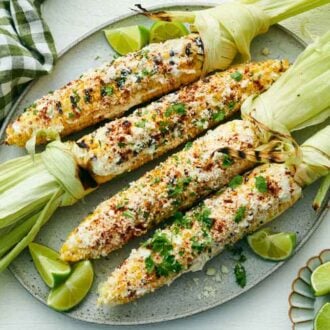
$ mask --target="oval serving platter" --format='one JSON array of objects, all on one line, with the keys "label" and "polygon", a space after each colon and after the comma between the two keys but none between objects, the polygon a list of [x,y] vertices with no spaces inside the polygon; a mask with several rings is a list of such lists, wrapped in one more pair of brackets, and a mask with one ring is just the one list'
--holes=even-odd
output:
[{"label": "oval serving platter", "polygon": [[[233,271],[235,262],[231,253],[225,252],[212,260],[205,268],[212,267],[217,270],[216,276],[207,276],[204,271],[184,275],[171,285],[130,304],[103,309],[98,309],[96,305],[97,289],[100,282],[106,279],[110,272],[127,257],[131,249],[139,245],[139,239],[107,257],[94,261],[95,279],[90,295],[76,308],[67,313],[68,316],[85,321],[104,324],[143,324],[170,320],[195,314],[222,304],[250,289],[271,274],[283,264],[263,261],[254,255],[248,248],[245,242],[238,243],[243,247],[247,260],[244,265],[247,271],[247,285],[243,290],[235,282]],[[10,119],[17,116],[29,104],[49,91],[58,88],[82,73],[111,59],[114,54],[105,40],[102,30],[106,27],[118,27],[136,24],[151,25],[150,21],[143,16],[130,14],[105,24],[93,31],[63,52],[59,59],[53,72],[30,85],[19,99],[0,131],[0,142],[4,137],[4,130]],[[154,161],[131,173],[127,174],[104,185],[100,189],[73,206],[60,209],[44,227],[39,234],[36,241],[58,250],[69,232],[92,210],[103,200],[109,197],[166,158]],[[315,230],[322,220],[325,211],[317,216],[312,209],[311,204],[318,185],[312,185],[304,191],[304,199],[270,225],[275,230],[297,232],[298,240],[297,251]],[[287,58],[292,62],[305,47],[303,42],[286,29],[277,25],[270,28],[267,34],[257,37],[253,42],[251,47],[253,60],[264,60],[268,58],[261,54],[265,47],[270,50],[269,58]],[[19,282],[37,299],[45,303],[49,290],[38,275],[27,249],[11,264],[10,269]],[[22,149],[0,145],[0,160],[2,161],[24,154]],[[301,143],[322,126],[317,126],[294,135]],[[203,6],[176,6],[166,8],[185,10],[194,10],[206,7],[205,2]],[[89,130],[80,134],[86,134]]]}]

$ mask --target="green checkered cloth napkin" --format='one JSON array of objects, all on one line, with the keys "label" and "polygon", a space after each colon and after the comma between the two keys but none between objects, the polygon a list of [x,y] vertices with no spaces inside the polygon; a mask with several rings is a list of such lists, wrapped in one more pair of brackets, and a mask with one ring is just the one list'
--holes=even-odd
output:
[{"label": "green checkered cloth napkin", "polygon": [[30,80],[50,72],[56,58],[56,51],[53,39],[47,26],[41,18],[40,7],[42,0],[0,0],[0,121],[6,116],[18,95]]}]

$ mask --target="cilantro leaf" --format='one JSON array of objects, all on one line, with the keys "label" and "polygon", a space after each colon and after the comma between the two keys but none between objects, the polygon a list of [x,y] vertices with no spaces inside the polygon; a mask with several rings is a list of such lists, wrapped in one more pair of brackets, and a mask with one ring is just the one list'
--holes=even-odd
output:
[{"label": "cilantro leaf", "polygon": [[245,287],[247,282],[246,275],[246,271],[243,265],[239,263],[238,263],[235,265],[234,272],[236,280],[236,282],[239,286],[243,288]]},{"label": "cilantro leaf", "polygon": [[266,193],[268,191],[268,187],[267,182],[265,178],[261,176],[257,176],[256,178],[255,176],[255,185],[258,191],[262,193]]},{"label": "cilantro leaf", "polygon": [[235,222],[238,223],[243,220],[246,211],[246,207],[244,206],[240,206],[237,211],[234,219]]},{"label": "cilantro leaf", "polygon": [[237,187],[242,184],[243,180],[243,177],[241,175],[237,175],[229,182],[228,186],[229,184],[229,187],[233,189]]},{"label": "cilantro leaf", "polygon": [[238,82],[241,81],[243,76],[241,72],[237,71],[231,74],[231,78],[232,78]]}]

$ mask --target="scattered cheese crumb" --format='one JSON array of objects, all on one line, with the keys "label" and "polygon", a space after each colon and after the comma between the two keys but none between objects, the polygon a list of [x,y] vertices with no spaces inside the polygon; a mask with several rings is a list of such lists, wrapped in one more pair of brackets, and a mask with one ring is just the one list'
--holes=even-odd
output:
[{"label": "scattered cheese crumb", "polygon": [[214,278],[215,281],[217,282],[221,282],[222,280],[222,274],[221,273],[217,273]]},{"label": "scattered cheese crumb", "polygon": [[224,274],[228,274],[229,273],[229,269],[224,265],[222,265],[221,268],[221,272]]},{"label": "scattered cheese crumb", "polygon": [[270,51],[266,46],[265,48],[263,48],[261,52],[262,54],[262,55],[266,56],[270,55],[271,52]]},{"label": "scattered cheese crumb", "polygon": [[218,271],[214,268],[212,267],[208,267],[210,268],[207,268],[206,275],[210,276],[214,276],[217,272]]}]

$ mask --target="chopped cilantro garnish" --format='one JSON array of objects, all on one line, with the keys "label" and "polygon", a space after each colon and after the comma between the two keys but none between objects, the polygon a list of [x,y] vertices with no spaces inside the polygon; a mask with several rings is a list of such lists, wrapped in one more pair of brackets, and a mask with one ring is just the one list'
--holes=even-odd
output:
[{"label": "chopped cilantro garnish", "polygon": [[152,272],[154,269],[158,277],[167,276],[171,273],[177,273],[181,271],[182,265],[175,259],[174,255],[169,254],[173,249],[172,245],[168,239],[165,234],[157,232],[152,239],[148,240],[144,246],[150,246],[153,252],[157,252],[163,257],[161,263],[155,263],[151,256],[147,257],[145,261],[147,272]]},{"label": "chopped cilantro garnish", "polygon": [[203,118],[198,120],[195,122],[196,127],[200,129],[204,129],[206,128],[205,126],[206,120],[207,119]]},{"label": "chopped cilantro garnish", "polygon": [[175,225],[185,228],[190,228],[191,226],[191,219],[189,217],[185,216],[180,212],[176,212],[173,217],[174,222],[172,223]]},{"label": "chopped cilantro garnish", "polygon": [[121,148],[125,147],[126,145],[126,143],[122,142],[118,142],[118,146]]},{"label": "chopped cilantro garnish", "polygon": [[183,192],[185,187],[191,182],[192,178],[188,176],[189,177],[185,177],[178,179],[176,184],[174,185],[170,184],[168,188],[168,193],[169,197],[176,197],[180,196]]},{"label": "chopped cilantro garnish", "polygon": [[159,253],[163,256],[168,254],[173,248],[172,244],[170,242],[166,236],[167,235],[163,234],[156,233],[154,237],[152,238],[151,243],[152,250]]},{"label": "chopped cilantro garnish", "polygon": [[163,261],[155,266],[157,276],[167,276],[171,273],[179,273],[182,269],[182,265],[177,261],[173,255],[168,255],[163,258]]},{"label": "chopped cilantro garnish", "polygon": [[141,128],[145,128],[145,127],[147,120],[146,119],[142,119],[141,121],[135,123],[135,126]]},{"label": "chopped cilantro garnish", "polygon": [[223,110],[219,109],[218,111],[212,114],[212,118],[215,122],[219,122],[223,120],[224,120],[225,116],[225,112]]},{"label": "chopped cilantro garnish", "polygon": [[80,101],[80,97],[76,90],[74,90],[73,93],[74,94],[70,96],[70,100],[73,108],[78,108],[78,102]]},{"label": "chopped cilantro garnish", "polygon": [[156,184],[160,182],[161,181],[160,178],[155,178],[152,183],[152,184]]},{"label": "chopped cilantro garnish", "polygon": [[231,110],[233,110],[236,104],[236,102],[234,101],[230,101],[228,104],[228,108]]},{"label": "chopped cilantro garnish", "polygon": [[223,167],[227,168],[228,167],[233,164],[233,160],[232,159],[229,155],[225,154],[224,154],[222,163]]},{"label": "chopped cilantro garnish", "polygon": [[245,255],[243,254],[242,253],[239,257],[238,261],[241,263],[245,262],[247,259]]},{"label": "chopped cilantro garnish", "polygon": [[198,241],[199,240],[195,237],[192,237],[191,240],[192,243],[191,248],[199,253],[203,252],[204,248],[205,248],[205,244],[202,243]]},{"label": "chopped cilantro garnish", "polygon": [[147,273],[151,273],[154,270],[155,264],[152,258],[151,257],[152,256],[147,257],[145,260],[145,264],[147,272]]},{"label": "chopped cilantro garnish", "polygon": [[184,149],[185,150],[187,150],[191,148],[193,144],[194,143],[190,141],[186,143]]},{"label": "chopped cilantro garnish", "polygon": [[159,122],[160,130],[162,133],[166,133],[168,130],[169,122],[165,121],[161,121]]},{"label": "chopped cilantro garnish", "polygon": [[255,185],[258,191],[262,193],[266,193],[268,190],[267,182],[265,178],[261,176],[257,176],[256,178],[255,176]]},{"label": "chopped cilantro garnish", "polygon": [[212,226],[214,221],[211,217],[210,219],[211,210],[204,206],[201,210],[201,211],[197,213],[196,218],[199,221],[208,229],[210,229]]},{"label": "chopped cilantro garnish", "polygon": [[124,211],[123,214],[125,217],[129,218],[134,219],[134,213],[132,211],[126,210],[128,211]]},{"label": "chopped cilantro garnish", "polygon": [[236,282],[240,287],[244,288],[246,285],[246,271],[243,265],[239,263],[238,262],[235,266],[234,270],[235,278],[236,278]]},{"label": "chopped cilantro garnish", "polygon": [[231,74],[231,78],[232,78],[237,81],[237,82],[241,80],[243,76],[242,73],[241,73],[238,71],[235,72]]},{"label": "chopped cilantro garnish", "polygon": [[142,68],[142,74],[143,76],[147,76],[151,74],[150,73],[145,67],[143,70]]},{"label": "chopped cilantro garnish", "polygon": [[185,115],[186,113],[185,105],[182,103],[176,103],[167,108],[165,112],[165,117],[170,117],[173,113],[181,115]]},{"label": "chopped cilantro garnish", "polygon": [[113,90],[114,91],[112,86],[102,86],[101,89],[101,96],[110,96],[113,94]]},{"label": "chopped cilantro garnish", "polygon": [[240,206],[237,211],[235,215],[234,221],[237,223],[239,223],[244,217],[246,211],[246,207],[244,206]]},{"label": "chopped cilantro garnish", "polygon": [[229,184],[229,187],[233,189],[237,187],[242,184],[243,180],[243,177],[241,175],[237,175],[229,182],[228,186]]},{"label": "chopped cilantro garnish", "polygon": [[75,117],[74,113],[70,112],[69,114],[68,112],[68,117],[71,119]]}]

